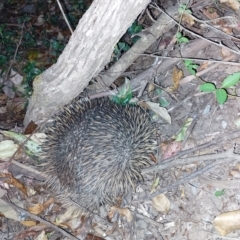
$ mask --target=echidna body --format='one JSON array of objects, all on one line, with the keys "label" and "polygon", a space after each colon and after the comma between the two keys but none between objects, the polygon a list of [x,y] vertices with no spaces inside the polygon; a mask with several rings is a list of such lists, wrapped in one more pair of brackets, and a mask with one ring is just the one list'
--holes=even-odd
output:
[{"label": "echidna body", "polygon": [[49,162],[50,176],[49,185],[61,195],[70,196],[72,200],[85,207],[91,209],[97,208],[100,204],[113,204],[119,196],[123,195],[134,188],[134,183],[142,179],[141,172],[141,168],[149,166],[152,162],[151,155],[155,153],[156,147],[156,135],[154,127],[147,111],[138,106],[128,105],[124,106],[118,105],[105,98],[84,102],[76,100],[65,106],[62,111],[53,118],[53,122],[46,128],[47,141],[43,144],[44,158]]}]

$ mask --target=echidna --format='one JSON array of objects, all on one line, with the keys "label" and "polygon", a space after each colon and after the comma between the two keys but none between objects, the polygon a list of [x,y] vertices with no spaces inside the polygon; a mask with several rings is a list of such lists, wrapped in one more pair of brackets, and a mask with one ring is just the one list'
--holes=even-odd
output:
[{"label": "echidna", "polygon": [[60,113],[53,117],[53,121],[46,129],[47,141],[43,144],[44,158],[48,161],[49,165],[51,179],[48,184],[59,194],[72,197],[70,198],[80,205],[87,208],[92,209],[96,208],[103,204],[113,204],[119,196],[123,195],[134,188],[134,183],[142,179],[141,172],[141,168],[149,166],[152,162],[151,155],[155,153],[156,147],[156,132],[149,115],[147,111],[136,105],[127,105],[123,106],[116,104],[105,98],[88,101],[75,100],[64,107]]}]

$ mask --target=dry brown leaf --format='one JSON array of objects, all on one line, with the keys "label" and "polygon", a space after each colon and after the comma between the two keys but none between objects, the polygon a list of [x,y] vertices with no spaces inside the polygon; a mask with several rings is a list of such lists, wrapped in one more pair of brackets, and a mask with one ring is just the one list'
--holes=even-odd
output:
[{"label": "dry brown leaf", "polygon": [[183,71],[175,66],[173,70],[173,87],[171,89],[172,91],[176,91],[178,88],[180,84],[180,81],[183,77]]},{"label": "dry brown leaf", "polygon": [[28,125],[24,132],[25,135],[30,134],[31,134],[35,131],[38,126],[39,125],[35,124],[32,120]]},{"label": "dry brown leaf", "polygon": [[35,204],[35,205],[28,208],[28,210],[29,212],[34,214],[37,215],[39,214],[45,209],[42,204]]},{"label": "dry brown leaf", "polygon": [[224,3],[225,4],[229,7],[236,11],[239,10],[240,6],[240,3],[236,0],[220,0],[220,3]]},{"label": "dry brown leaf", "polygon": [[5,181],[4,182],[12,185],[19,189],[21,191],[27,196],[28,196],[27,194],[27,190],[24,184],[23,184],[18,180],[15,178],[10,174],[5,174],[5,177],[9,178]]},{"label": "dry brown leaf", "polygon": [[[71,208],[71,207],[67,209],[63,214],[59,215],[55,221],[55,224],[58,225],[59,225],[66,222],[71,219],[79,217],[81,214],[81,212],[77,211],[75,211],[75,208]],[[81,217],[83,217],[82,215]]]},{"label": "dry brown leaf", "polygon": [[54,198],[52,197],[50,197],[47,201],[43,203],[43,205],[44,209],[45,209],[50,206],[50,205],[54,203]]},{"label": "dry brown leaf", "polygon": [[209,63],[208,62],[204,62],[199,66],[198,71],[201,72],[199,71],[203,70],[207,68]]},{"label": "dry brown leaf", "polygon": [[131,211],[127,208],[118,208],[120,207],[113,206],[112,208],[111,206],[109,213],[108,212],[108,217],[111,219],[113,216],[115,212],[117,212],[123,217],[125,217],[128,222],[131,222],[133,218],[132,215]]},{"label": "dry brown leaf", "polygon": [[175,155],[182,149],[182,143],[180,142],[174,141],[167,145],[167,147],[162,145],[161,143],[161,147],[166,149],[165,150],[164,152],[163,150],[163,159],[166,159]]},{"label": "dry brown leaf", "polygon": [[168,213],[168,212],[170,208],[170,202],[168,198],[163,194],[161,194],[157,196],[152,199],[152,205],[156,210],[161,212]]},{"label": "dry brown leaf", "polygon": [[[235,167],[239,172],[240,170],[240,164],[238,163]],[[1,195],[0,194],[0,196],[1,196]]]},{"label": "dry brown leaf", "polygon": [[224,46],[221,50],[221,54],[223,58],[228,57],[232,54],[231,53],[229,49],[225,47]]},{"label": "dry brown leaf", "polygon": [[237,210],[235,211],[223,213],[217,216],[214,220],[213,224],[215,228],[220,234],[220,235],[225,236],[231,232],[240,229],[240,223],[239,225],[240,219],[240,210]]},{"label": "dry brown leaf", "polygon": [[214,19],[219,18],[219,16],[216,9],[215,8],[209,7],[210,8],[203,9],[202,12],[204,15],[210,19]]},{"label": "dry brown leaf", "polygon": [[229,170],[229,174],[235,178],[240,178],[240,172],[235,170],[231,170],[230,172]]},{"label": "dry brown leaf", "polygon": [[22,225],[29,227],[36,226],[37,225],[36,221],[31,220],[28,220],[24,221],[20,221]]},{"label": "dry brown leaf", "polygon": [[231,35],[233,33],[233,29],[229,27],[225,27],[221,29],[223,30],[222,31],[226,33]]},{"label": "dry brown leaf", "polygon": [[54,203],[54,198],[52,197],[50,197],[47,201],[42,204],[35,204],[35,205],[28,208],[28,211],[36,215],[40,214],[43,211],[47,208],[53,203]]},{"label": "dry brown leaf", "polygon": [[153,83],[149,83],[147,89],[148,93],[152,92],[155,88],[154,84]]},{"label": "dry brown leaf", "polygon": [[183,14],[182,19],[182,21],[192,26],[195,24],[193,17],[189,14]]}]

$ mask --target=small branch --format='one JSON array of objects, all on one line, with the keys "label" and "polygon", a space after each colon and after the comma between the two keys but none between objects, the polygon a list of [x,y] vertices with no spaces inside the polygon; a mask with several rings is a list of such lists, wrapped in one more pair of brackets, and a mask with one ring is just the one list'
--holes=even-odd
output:
[{"label": "small branch", "polygon": [[153,193],[146,197],[139,198],[138,201],[146,201],[151,199],[165,192],[170,190],[171,189],[179,186],[180,185],[190,181],[191,180],[195,178],[205,172],[210,170],[212,168],[217,164],[218,164],[223,161],[226,161],[226,159],[222,159],[219,161],[215,161],[199,170],[188,176],[166,187],[160,189],[160,190]]},{"label": "small branch", "polygon": [[[180,159],[176,159],[176,161],[169,162],[165,164],[163,163],[154,167],[154,169],[158,171],[161,170],[170,168],[178,166],[182,166],[194,163],[196,162],[213,160],[218,159],[239,158],[240,158],[240,155],[233,153],[233,149],[229,149],[228,151],[217,154],[209,154],[197,156],[186,158]],[[143,173],[147,173],[148,172],[146,168],[144,172],[143,170]],[[151,172],[149,169],[148,170]]]},{"label": "small branch", "polygon": [[[143,174],[156,171],[156,170],[165,169],[173,166],[170,165],[174,163],[175,161],[174,166],[177,166],[179,161],[181,160],[180,157],[184,156],[191,153],[201,150],[225,141],[229,141],[239,137],[240,135],[240,130],[236,131],[236,130],[228,133],[221,137],[219,137],[201,145],[180,152],[174,156],[164,160],[164,162],[162,162],[159,158],[158,162],[161,162],[161,163],[157,165],[154,165],[150,167],[142,169],[141,172]],[[227,156],[229,157],[233,156],[235,157],[239,155],[235,154],[234,154],[232,149],[223,153],[217,154],[211,154],[208,160],[211,159],[215,159],[218,157],[222,157],[220,156],[226,157],[226,154],[231,154]],[[189,164],[190,163],[195,161],[196,159],[193,160],[194,156],[193,158],[185,158],[189,160]],[[205,158],[209,155],[202,155],[205,156],[201,158]],[[185,161],[187,162],[183,164],[187,164],[188,160]],[[183,163],[185,159],[182,159]],[[166,167],[163,166],[166,165]]]},{"label": "small branch", "polygon": [[236,54],[240,55],[240,51],[237,51],[222,44],[208,39],[198,34],[193,32],[190,30],[189,30],[181,24],[170,15],[166,12],[160,8],[158,7],[156,8],[160,10],[158,11],[160,11],[165,15],[166,15],[173,21],[178,25],[181,26],[182,29],[187,32],[196,37],[204,40],[212,44],[222,48],[223,47],[227,48],[230,51]]},{"label": "small branch", "polygon": [[[167,59],[171,59],[188,60],[192,60],[198,62],[208,62],[213,63],[224,64],[231,65],[240,66],[240,63],[236,62],[225,61],[221,60],[204,59],[193,58],[189,57],[191,58],[183,57],[178,57],[170,56],[172,57],[167,56],[163,56],[154,54],[141,54],[139,55],[146,56],[160,58]],[[235,55],[230,55],[233,56]]]},{"label": "small branch", "polygon": [[57,0],[58,5],[62,14],[67,25],[71,33],[72,35],[73,33],[73,31],[67,18],[64,12],[60,2],[58,1],[60,0]]}]

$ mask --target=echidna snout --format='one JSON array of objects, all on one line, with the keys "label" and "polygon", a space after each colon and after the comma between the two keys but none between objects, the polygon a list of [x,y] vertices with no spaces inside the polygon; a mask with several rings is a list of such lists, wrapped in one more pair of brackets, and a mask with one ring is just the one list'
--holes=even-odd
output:
[{"label": "echidna snout", "polygon": [[64,107],[62,111],[53,117],[53,121],[46,129],[47,141],[43,144],[44,157],[49,163],[49,169],[51,178],[47,181],[49,186],[61,195],[70,196],[72,200],[76,202],[80,205],[89,208],[96,208],[102,204],[113,204],[119,196],[123,195],[134,188],[134,183],[142,179],[141,172],[141,168],[149,166],[152,162],[151,155],[155,153],[156,147],[156,135],[154,127],[147,111],[138,106],[129,105],[123,106],[118,105],[105,98],[84,102],[76,99]]}]

